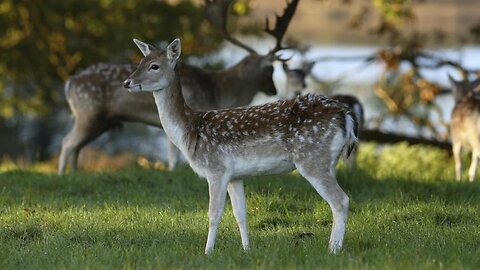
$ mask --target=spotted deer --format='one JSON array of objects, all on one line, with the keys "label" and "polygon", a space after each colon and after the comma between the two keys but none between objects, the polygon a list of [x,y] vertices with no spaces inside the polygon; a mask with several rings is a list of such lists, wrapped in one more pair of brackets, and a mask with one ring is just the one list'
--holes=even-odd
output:
[{"label": "spotted deer", "polygon": [[467,79],[458,82],[449,75],[449,80],[452,86],[455,105],[452,111],[451,118],[450,132],[455,165],[456,180],[461,182],[462,172],[462,165],[461,156],[462,148],[472,149],[472,153],[471,164],[468,172],[469,180],[474,182],[478,163],[478,158],[480,158],[480,91],[479,93],[480,78],[477,78],[475,81],[471,82]]},{"label": "spotted deer", "polygon": [[131,92],[152,93],[156,103],[160,121],[168,137],[181,150],[191,167],[198,175],[207,179],[209,190],[209,229],[205,251],[207,255],[213,251],[217,229],[223,212],[227,191],[230,197],[234,214],[239,227],[243,247],[246,251],[249,247],[246,218],[246,201],[242,178],[254,175],[276,174],[288,172],[296,168],[328,203],[333,213],[333,225],[329,243],[329,252],[338,253],[342,246],[346,226],[349,203],[348,197],[338,184],[335,175],[335,168],[341,154],[347,157],[357,142],[357,125],[353,114],[348,107],[341,103],[322,96],[308,95],[261,105],[203,112],[196,112],[187,105],[182,94],[181,76],[177,64],[181,51],[180,39],[176,39],[168,46],[166,51],[157,49],[146,43],[133,39],[144,56],[136,70],[125,81],[123,86]]},{"label": "spotted deer", "polygon": [[[282,67],[285,73],[286,77],[286,92],[290,97],[298,95],[304,91],[307,87],[306,82],[306,78],[310,73],[314,63],[309,63],[305,64],[302,68],[291,69],[286,62],[282,62]],[[360,131],[363,128],[364,118],[364,110],[362,105],[359,100],[355,97],[351,95],[338,94],[330,96],[330,98],[338,101],[346,105],[351,109],[356,120]],[[351,156],[346,162],[350,170],[353,169],[356,162],[356,149],[351,153]]]},{"label": "spotted deer", "polygon": [[[98,64],[90,67],[69,79],[65,86],[65,92],[66,98],[75,120],[73,128],[63,139],[59,161],[58,174],[64,174],[68,163],[71,170],[75,171],[80,150],[87,144],[105,132],[127,121],[143,123],[161,128],[153,97],[145,94],[133,95],[125,91],[122,86],[123,79],[135,69],[135,65]],[[228,9],[232,0],[206,0],[204,10],[206,17],[214,27],[218,29],[227,40],[250,52],[245,58],[230,68],[218,71],[208,71],[181,63],[177,65],[180,74],[183,94],[188,105],[195,110],[205,110],[235,107],[249,104],[258,92],[262,92],[269,96],[276,94],[276,89],[272,78],[273,70],[273,61],[277,59],[275,53],[282,49],[281,42],[291,19],[295,12],[298,0],[289,2],[284,14],[277,18],[275,27],[271,30],[267,20],[265,31],[276,39],[276,46],[265,55],[260,55],[253,49],[231,36],[226,29]],[[169,142],[168,147],[168,157],[169,169],[173,169],[177,159],[176,148]]]}]

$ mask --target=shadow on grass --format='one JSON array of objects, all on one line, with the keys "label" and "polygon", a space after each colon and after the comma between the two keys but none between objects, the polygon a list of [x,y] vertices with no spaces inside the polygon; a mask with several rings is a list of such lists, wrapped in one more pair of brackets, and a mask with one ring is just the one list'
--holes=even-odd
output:
[{"label": "shadow on grass", "polygon": [[[363,202],[373,202],[381,200],[411,200],[428,202],[434,200],[445,201],[451,203],[480,201],[480,182],[460,182],[443,180],[435,181],[427,181],[416,179],[397,177],[392,177],[376,179],[363,170],[358,169],[351,173],[344,170],[339,171],[337,176],[339,184],[342,188],[349,196],[350,200],[358,203]],[[264,195],[268,195],[272,193],[289,194],[298,198],[308,200],[319,196],[313,188],[302,176],[296,173],[286,175],[276,176],[258,177],[257,181],[253,178],[246,182],[247,191]]]}]

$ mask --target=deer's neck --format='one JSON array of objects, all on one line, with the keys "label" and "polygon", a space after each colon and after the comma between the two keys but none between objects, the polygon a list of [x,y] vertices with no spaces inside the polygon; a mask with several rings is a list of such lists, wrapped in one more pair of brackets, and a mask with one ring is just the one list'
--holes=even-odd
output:
[{"label": "deer's neck", "polygon": [[153,94],[159,115],[160,121],[169,139],[185,154],[187,151],[187,147],[186,143],[188,140],[188,134],[190,125],[189,117],[193,112],[186,104],[182,92],[178,73],[176,70],[174,81],[166,88],[158,91],[154,91]]}]

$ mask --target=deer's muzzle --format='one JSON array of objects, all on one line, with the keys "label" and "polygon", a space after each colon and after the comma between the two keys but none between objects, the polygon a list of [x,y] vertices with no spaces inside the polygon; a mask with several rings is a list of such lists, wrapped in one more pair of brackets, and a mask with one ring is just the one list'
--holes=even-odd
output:
[{"label": "deer's muzzle", "polygon": [[129,92],[140,92],[142,91],[141,84],[132,84],[132,83],[131,79],[126,79],[123,84],[124,88],[128,89]]}]

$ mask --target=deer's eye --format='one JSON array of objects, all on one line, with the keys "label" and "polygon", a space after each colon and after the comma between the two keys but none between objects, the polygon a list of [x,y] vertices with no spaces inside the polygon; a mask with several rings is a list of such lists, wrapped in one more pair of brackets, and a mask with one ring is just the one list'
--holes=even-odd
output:
[{"label": "deer's eye", "polygon": [[158,70],[159,68],[160,67],[156,64],[152,64],[149,69]]}]

